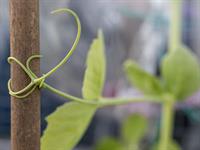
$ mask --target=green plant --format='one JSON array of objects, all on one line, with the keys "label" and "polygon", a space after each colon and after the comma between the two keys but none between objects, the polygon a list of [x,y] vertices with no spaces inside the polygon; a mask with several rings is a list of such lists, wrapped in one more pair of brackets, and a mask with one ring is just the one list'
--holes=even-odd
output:
[{"label": "green plant", "polygon": [[130,60],[125,63],[125,69],[127,76],[131,83],[139,89],[144,92],[145,95],[149,95],[157,97],[160,97],[163,108],[162,124],[161,139],[160,143],[163,147],[162,150],[165,148],[169,140],[171,140],[172,125],[173,119],[173,107],[176,101],[183,100],[195,92],[200,86],[200,70],[197,58],[186,48],[180,48],[171,52],[164,57],[161,67],[162,78],[158,79],[144,71],[140,67]]},{"label": "green plant", "polygon": [[[172,123],[173,106],[176,100],[183,99],[190,95],[199,88],[200,74],[200,70],[198,66],[197,59],[185,48],[176,50],[169,54],[167,54],[163,60],[162,69],[163,78],[160,80],[142,70],[138,65],[129,60],[125,64],[125,70],[130,81],[135,86],[142,91],[143,91],[146,96],[142,98],[124,99],[109,99],[101,97],[101,94],[104,82],[105,74],[105,62],[103,37],[101,30],[99,33],[98,39],[94,40],[88,55],[87,64],[82,93],[84,99],[77,102],[70,102],[60,107],[51,115],[47,118],[48,126],[42,138],[42,150],[56,149],[57,148],[68,150],[72,149],[79,140],[88,126],[96,110],[101,107],[109,105],[115,105],[138,101],[143,101],[154,100],[154,102],[159,102],[164,105],[163,114],[163,125],[161,133],[162,138],[161,145],[168,140],[167,144],[175,149],[179,146],[173,142],[168,142],[172,140],[169,135],[172,129]],[[181,63],[184,67],[179,66]],[[131,142],[134,142],[133,137]],[[174,58],[178,55],[178,58]]]},{"label": "green plant", "polygon": [[[85,73],[82,91],[83,99],[73,97],[69,97],[73,102],[67,103],[60,107],[52,114],[47,118],[48,126],[43,136],[41,141],[42,145],[41,146],[42,150],[51,150],[58,148],[68,150],[72,149],[77,143],[80,139],[87,128],[89,124],[97,109],[105,106],[112,105],[117,105],[134,101],[148,100],[150,97],[142,97],[130,99],[111,99],[103,98],[101,95],[104,84],[106,67],[104,49],[104,45],[103,32],[99,31],[97,39],[94,40],[90,48],[87,59],[87,68]],[[75,101],[78,99],[80,101]],[[154,101],[154,99],[151,100]]]},{"label": "green plant", "polygon": [[146,132],[147,128],[147,122],[146,118],[141,115],[137,114],[134,114],[125,119],[125,120],[122,124],[121,131],[121,135],[120,139],[116,139],[111,137],[104,138],[98,142],[95,148],[95,150],[110,150],[108,149],[117,150],[139,150],[139,145],[141,140],[144,136]]},{"label": "green plant", "polygon": [[[142,97],[130,99],[109,99],[101,97],[101,93],[103,88],[105,76],[105,63],[104,46],[103,33],[99,30],[98,38],[94,40],[89,51],[87,59],[87,68],[85,74],[83,85],[82,94],[84,99],[82,99],[78,102],[73,102],[67,103],[60,107],[52,114],[47,118],[48,126],[41,140],[42,146],[41,145],[42,150],[51,150],[58,148],[68,150],[72,149],[77,143],[87,128],[96,110],[102,107],[109,105],[117,105],[131,102],[136,101],[149,100],[149,97]],[[73,96],[72,100],[76,101],[77,100]],[[154,100],[152,97],[152,101],[158,101]],[[150,99],[151,101],[151,96]]]},{"label": "green plant", "polygon": [[[181,21],[177,21],[178,23],[171,27],[173,29],[171,36],[173,40],[170,43],[170,50],[163,60],[161,67],[162,77],[159,79],[146,72],[135,63],[130,60],[126,61],[125,66],[125,71],[130,82],[144,93],[144,97],[128,98],[105,98],[101,96],[105,78],[106,63],[104,51],[104,37],[102,31],[99,30],[97,38],[93,41],[88,54],[87,61],[87,68],[85,73],[82,92],[83,98],[76,97],[58,90],[51,86],[45,83],[45,79],[55,72],[58,69],[67,61],[74,51],[79,41],[81,33],[81,26],[77,15],[72,10],[66,9],[61,9],[54,11],[54,13],[63,12],[67,12],[74,16],[76,20],[78,28],[76,39],[70,51],[58,65],[41,77],[37,77],[31,70],[30,63],[33,59],[42,57],[37,55],[32,56],[26,61],[26,66],[13,57],[9,57],[7,61],[17,63],[27,74],[31,80],[30,84],[22,90],[16,92],[12,90],[9,80],[8,85],[10,95],[17,97],[22,99],[32,93],[34,89],[38,87],[47,89],[59,95],[72,101],[61,106],[47,118],[48,125],[41,140],[41,150],[69,150],[73,149],[83,135],[95,113],[98,108],[110,105],[117,105],[135,102],[148,101],[162,104],[163,108],[162,117],[162,125],[160,133],[160,140],[156,147],[160,150],[167,150],[172,148],[177,149],[174,143],[172,139],[173,114],[174,105],[177,100],[182,100],[196,91],[200,86],[200,68],[196,57],[191,52],[191,51],[181,45],[180,41],[180,34],[176,25]],[[131,136],[126,139],[135,139]],[[179,7],[180,3],[174,3]],[[124,134],[124,138],[129,135]],[[177,14],[178,10],[174,9]]]}]

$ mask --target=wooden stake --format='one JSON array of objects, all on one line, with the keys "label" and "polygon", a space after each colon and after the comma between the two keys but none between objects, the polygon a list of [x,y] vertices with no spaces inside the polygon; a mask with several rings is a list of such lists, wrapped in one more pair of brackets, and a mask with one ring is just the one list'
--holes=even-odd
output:
[{"label": "wooden stake", "polygon": [[[27,58],[34,54],[39,54],[39,0],[10,0],[9,4],[10,18],[10,34],[11,52],[11,56],[16,57],[20,61],[25,64]],[[26,98],[22,99],[18,99],[14,97],[11,97],[11,150],[40,150],[40,93],[37,88],[31,95]],[[11,69],[12,88],[15,92],[19,90],[26,86],[30,81],[30,80],[24,72],[19,66],[12,62]],[[35,60],[32,64],[32,69],[38,76],[40,68],[39,65],[39,60]]]}]

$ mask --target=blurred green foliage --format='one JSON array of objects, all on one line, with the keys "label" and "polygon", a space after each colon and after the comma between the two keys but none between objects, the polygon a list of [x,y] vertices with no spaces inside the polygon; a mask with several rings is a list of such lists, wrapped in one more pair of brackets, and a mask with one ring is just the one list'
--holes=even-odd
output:
[{"label": "blurred green foliage", "polygon": [[140,150],[139,147],[141,141],[145,135],[148,125],[147,119],[143,116],[138,114],[133,114],[126,118],[122,124],[121,129],[121,135],[119,139],[108,137],[104,138],[97,142],[96,147],[95,145],[95,150],[111,150],[109,149],[116,150]]}]

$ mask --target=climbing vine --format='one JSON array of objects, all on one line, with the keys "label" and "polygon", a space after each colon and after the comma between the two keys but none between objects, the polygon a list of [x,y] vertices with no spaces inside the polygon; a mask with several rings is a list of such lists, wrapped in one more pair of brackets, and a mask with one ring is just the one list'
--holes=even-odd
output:
[{"label": "climbing vine", "polygon": [[[175,42],[171,42],[171,50],[165,55],[162,61],[160,69],[162,77],[158,78],[146,72],[136,63],[132,60],[127,60],[124,64],[124,70],[130,83],[144,93],[144,96],[131,98],[107,98],[102,96],[102,91],[104,86],[106,65],[104,37],[103,33],[100,29],[98,32],[97,38],[93,40],[88,53],[86,65],[87,65],[84,78],[82,92],[82,98],[76,97],[61,91],[46,83],[45,80],[67,62],[67,61],[73,53],[77,46],[81,35],[81,25],[78,17],[76,13],[69,9],[63,8],[52,12],[53,14],[58,13],[68,13],[75,17],[77,25],[77,35],[72,47],[63,59],[53,68],[48,72],[39,77],[31,70],[30,62],[41,57],[40,55],[33,55],[27,60],[26,65],[22,64],[18,59],[11,57],[7,58],[9,63],[17,63],[29,77],[31,81],[25,88],[18,91],[12,91],[11,80],[8,83],[9,94],[22,100],[34,91],[37,87],[47,89],[54,93],[72,101],[61,106],[53,113],[47,117],[48,125],[41,139],[41,150],[70,150],[74,148],[86,130],[97,109],[111,105],[118,105],[142,101],[155,103],[159,103],[163,106],[162,119],[162,125],[160,133],[160,139],[154,148],[159,150],[178,149],[178,147],[172,139],[173,118],[173,111],[176,101],[183,100],[198,90],[200,86],[200,66],[196,57],[191,51],[180,43]],[[172,36],[181,34],[176,29]],[[180,3],[177,2],[176,6],[180,7]]]}]

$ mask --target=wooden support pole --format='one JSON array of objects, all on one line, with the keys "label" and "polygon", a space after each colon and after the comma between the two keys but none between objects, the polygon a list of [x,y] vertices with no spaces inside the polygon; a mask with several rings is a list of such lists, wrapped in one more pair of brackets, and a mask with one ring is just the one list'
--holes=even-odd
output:
[{"label": "wooden support pole", "polygon": [[[9,0],[10,24],[10,34],[11,52],[11,56],[15,57],[25,65],[27,58],[34,54],[39,54],[39,0]],[[40,93],[37,88],[31,95],[26,98],[22,99],[18,99],[14,97],[11,97],[11,150],[40,150]],[[17,91],[21,89],[27,85],[31,81],[24,72],[16,63],[12,63],[11,68],[11,77],[12,81],[11,85],[13,90]],[[39,65],[39,60],[34,60],[32,64],[32,69],[38,76],[40,68]]]}]

